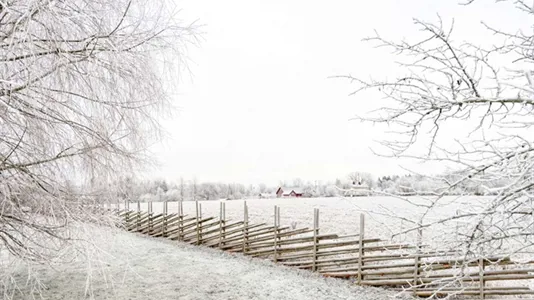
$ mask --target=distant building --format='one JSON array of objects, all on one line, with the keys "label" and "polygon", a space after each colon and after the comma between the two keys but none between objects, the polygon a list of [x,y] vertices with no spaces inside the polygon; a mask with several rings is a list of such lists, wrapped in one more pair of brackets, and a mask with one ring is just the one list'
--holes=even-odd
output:
[{"label": "distant building", "polygon": [[351,186],[348,190],[344,190],[344,197],[363,196],[369,196],[371,193],[370,188],[367,184],[360,181],[353,181]]},{"label": "distant building", "polygon": [[304,194],[304,192],[302,188],[295,188],[279,187],[276,193],[276,197],[278,198],[285,197],[302,197]]},{"label": "distant building", "polygon": [[276,198],[277,196],[276,194],[272,193],[261,193],[258,195],[259,199],[267,199]]}]

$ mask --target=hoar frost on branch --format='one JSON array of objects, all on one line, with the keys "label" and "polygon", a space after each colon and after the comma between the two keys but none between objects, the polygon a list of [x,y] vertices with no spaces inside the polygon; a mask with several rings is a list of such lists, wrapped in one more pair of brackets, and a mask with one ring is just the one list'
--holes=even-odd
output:
[{"label": "hoar frost on branch", "polygon": [[[28,261],[48,261],[71,237],[67,227],[78,222],[106,222],[105,216],[88,209],[89,205],[105,202],[104,194],[96,194],[97,189],[106,190],[108,179],[128,170],[146,160],[146,149],[159,135],[158,118],[170,107],[161,78],[164,59],[183,55],[188,44],[197,43],[195,25],[182,25],[165,1],[87,0],[16,0],[0,2],[0,252],[7,248],[12,254]],[[53,240],[52,244],[45,242],[46,237]]]},{"label": "hoar frost on branch", "polygon": [[[383,105],[369,115],[361,116],[356,119],[368,122],[385,124],[394,130],[389,137],[380,142],[381,149],[387,149],[383,155],[443,163],[456,171],[435,179],[443,183],[435,198],[430,196],[417,204],[423,211],[421,219],[413,220],[410,231],[437,226],[444,228],[455,228],[447,225],[461,223],[460,232],[456,232],[456,242],[450,246],[464,250],[466,255],[481,253],[489,254],[500,253],[513,254],[533,251],[534,224],[532,200],[534,196],[534,88],[532,64],[534,60],[534,36],[532,30],[534,23],[527,24],[526,30],[517,27],[517,32],[505,32],[483,22],[484,28],[502,43],[487,47],[455,40],[454,22],[447,27],[439,17],[437,24],[415,20],[415,24],[425,36],[421,40],[394,42],[386,39],[377,33],[366,40],[380,47],[386,47],[403,60],[399,64],[405,74],[391,81],[365,80],[348,76],[351,81],[358,85],[356,94],[372,89],[384,95]],[[441,216],[434,214],[440,207],[449,191],[466,184],[479,186],[495,196],[476,207],[459,208],[453,215]],[[532,5],[524,1],[504,1],[523,14],[533,17]],[[493,187],[490,183],[499,181],[509,182],[505,186]],[[450,138],[446,134],[450,130],[455,130]],[[471,1],[465,5],[474,5]]]}]

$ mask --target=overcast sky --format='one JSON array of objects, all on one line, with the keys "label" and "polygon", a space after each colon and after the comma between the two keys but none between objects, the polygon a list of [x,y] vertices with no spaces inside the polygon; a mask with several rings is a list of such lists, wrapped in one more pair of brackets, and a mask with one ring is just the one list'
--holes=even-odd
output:
[{"label": "overcast sky", "polygon": [[406,173],[401,166],[423,172],[436,172],[411,162],[385,159],[372,154],[373,140],[383,138],[383,129],[349,120],[353,116],[371,110],[378,95],[371,94],[348,96],[355,87],[345,80],[328,78],[332,76],[350,74],[356,77],[393,78],[395,74],[394,59],[385,49],[377,49],[360,39],[373,34],[375,29],[385,36],[396,40],[418,36],[419,32],[413,24],[412,17],[435,22],[437,11],[447,24],[454,17],[457,30],[457,40],[477,39],[483,41],[485,37],[480,20],[495,24],[496,20],[512,28],[520,20],[502,11],[510,5],[496,4],[489,0],[480,0],[471,7],[459,6],[456,1],[419,0],[345,1],[217,1],[187,0],[176,2],[186,20],[199,19],[205,33],[200,47],[189,49],[191,75],[186,73],[173,98],[180,111],[164,125],[170,136],[167,140],[153,149],[161,165],[150,175],[175,180],[181,177],[188,179],[195,177],[200,181],[210,181],[277,184],[279,180],[289,180],[297,177],[307,180],[334,180],[354,171],[369,172],[376,176],[397,173]]}]

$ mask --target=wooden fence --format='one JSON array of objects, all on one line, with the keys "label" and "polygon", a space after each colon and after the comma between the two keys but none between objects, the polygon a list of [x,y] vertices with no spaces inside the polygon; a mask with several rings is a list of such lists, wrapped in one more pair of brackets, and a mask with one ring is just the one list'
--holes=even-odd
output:
[{"label": "wooden fence", "polygon": [[243,220],[227,220],[225,202],[220,202],[220,213],[218,217],[202,216],[201,204],[196,202],[195,215],[184,214],[182,202],[178,202],[178,213],[168,213],[168,203],[164,202],[163,213],[155,214],[152,209],[152,203],[148,203],[148,211],[141,211],[139,202],[136,210],[130,210],[127,203],[124,210],[117,210],[124,227],[129,231],[176,240],[195,245],[203,245],[258,258],[270,259],[278,264],[313,271],[329,277],[352,279],[359,285],[387,287],[400,292],[407,292],[418,296],[431,297],[462,295],[480,298],[508,295],[533,295],[534,291],[528,288],[528,281],[534,278],[534,261],[518,265],[507,257],[486,257],[482,258],[461,256],[459,252],[425,250],[420,233],[415,244],[399,244],[365,236],[365,219],[363,214],[360,215],[360,225],[358,234],[341,236],[336,234],[321,232],[319,224],[319,208],[314,210],[313,228],[294,228],[280,225],[280,207],[275,206],[273,224],[260,223],[256,224],[249,222],[247,205],[244,201]]}]

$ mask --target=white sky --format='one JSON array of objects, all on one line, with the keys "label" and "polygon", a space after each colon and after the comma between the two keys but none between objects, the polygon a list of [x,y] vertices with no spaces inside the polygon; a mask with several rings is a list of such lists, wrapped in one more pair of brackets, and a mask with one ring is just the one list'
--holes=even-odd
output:
[{"label": "white sky", "polygon": [[419,32],[412,22],[413,17],[431,21],[437,20],[437,11],[447,24],[454,16],[459,40],[484,38],[480,20],[494,24],[499,21],[513,29],[519,19],[502,11],[511,4],[495,4],[489,0],[480,0],[471,7],[459,6],[456,1],[421,0],[343,1],[218,1],[183,0],[176,2],[186,20],[198,19],[204,26],[204,41],[199,48],[190,48],[191,76],[185,75],[174,99],[181,111],[164,123],[170,136],[168,140],[153,148],[161,164],[151,175],[176,180],[181,177],[206,181],[277,184],[279,180],[290,180],[297,177],[307,180],[333,180],[354,171],[370,172],[375,176],[406,172],[399,165],[427,173],[436,172],[408,162],[389,160],[374,156],[369,149],[373,144],[372,140],[383,137],[382,130],[348,119],[373,108],[373,94],[347,96],[354,88],[346,80],[328,78],[329,76],[350,74],[356,77],[394,78],[393,59],[385,49],[377,49],[360,39],[373,34],[374,28],[385,36],[398,40],[416,36]]}]

